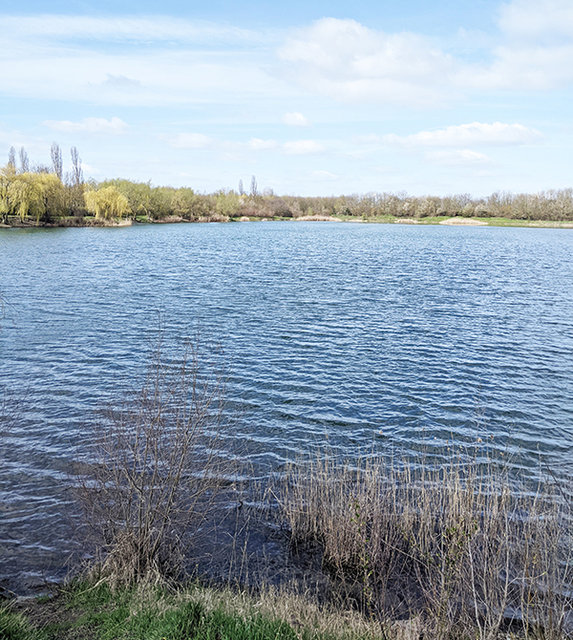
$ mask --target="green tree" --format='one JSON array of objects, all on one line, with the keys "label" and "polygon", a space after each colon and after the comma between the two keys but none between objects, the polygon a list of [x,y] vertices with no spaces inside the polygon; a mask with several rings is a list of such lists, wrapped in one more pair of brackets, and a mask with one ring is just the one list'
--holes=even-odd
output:
[{"label": "green tree", "polygon": [[9,164],[7,167],[0,171],[0,223],[6,224],[8,220],[8,215],[11,211],[11,207],[8,195],[8,189],[10,182],[10,175],[12,172]]},{"label": "green tree", "polygon": [[9,176],[6,191],[6,198],[9,211],[19,216],[23,223],[30,216],[34,217],[37,223],[46,222],[53,218],[60,216],[64,211],[65,194],[63,185],[55,174],[42,173],[38,174],[27,172]]},{"label": "green tree", "polygon": [[109,186],[96,190],[89,190],[85,192],[84,197],[87,210],[95,215],[96,219],[110,220],[123,217],[130,213],[130,209],[128,200],[115,186]]}]

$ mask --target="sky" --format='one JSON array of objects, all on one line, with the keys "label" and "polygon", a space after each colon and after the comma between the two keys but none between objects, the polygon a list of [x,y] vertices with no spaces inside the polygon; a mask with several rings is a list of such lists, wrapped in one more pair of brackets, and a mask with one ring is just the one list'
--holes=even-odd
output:
[{"label": "sky", "polygon": [[98,180],[120,177],[159,185],[188,186],[201,193],[237,188],[241,179],[247,190],[254,175],[260,189],[271,189],[277,194],[326,195],[378,192],[441,195],[467,193],[479,198],[497,191],[530,192],[573,187],[573,0],[387,0],[365,1],[331,0],[278,2],[214,0],[191,1],[29,0],[20,6],[0,0],[0,153],[24,146],[32,163],[49,164],[51,143],[60,144],[69,169],[69,147],[78,147],[86,177]]}]

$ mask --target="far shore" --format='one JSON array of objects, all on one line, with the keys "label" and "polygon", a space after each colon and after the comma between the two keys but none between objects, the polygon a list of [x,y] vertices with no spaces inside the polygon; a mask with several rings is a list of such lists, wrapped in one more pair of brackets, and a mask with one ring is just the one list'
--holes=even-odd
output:
[{"label": "far shore", "polygon": [[0,223],[0,229],[7,229],[16,228],[23,229],[46,228],[89,227],[117,228],[141,224],[168,224],[218,222],[222,223],[233,222],[266,222],[281,221],[304,222],[344,222],[413,225],[474,226],[573,229],[573,222],[565,220],[558,221],[552,220],[530,220],[494,217],[436,216],[419,218],[390,216],[378,217],[328,216],[323,215],[291,217],[224,217],[216,215],[212,217],[206,216],[194,220],[190,220],[177,216],[172,216],[161,219],[143,217],[108,220],[97,219],[92,216],[86,216],[81,218],[71,217],[61,218],[55,222],[38,222],[15,220],[9,220],[9,223]]}]

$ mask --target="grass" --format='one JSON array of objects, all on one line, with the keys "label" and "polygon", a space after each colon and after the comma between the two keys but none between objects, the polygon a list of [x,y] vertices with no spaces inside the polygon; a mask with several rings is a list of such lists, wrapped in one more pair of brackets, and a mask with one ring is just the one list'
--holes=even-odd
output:
[{"label": "grass", "polygon": [[21,613],[15,612],[8,606],[0,606],[0,640],[39,640],[43,637],[43,633],[34,627]]},{"label": "grass", "polygon": [[0,610],[0,639],[5,640],[143,640],[370,640],[377,637],[377,627],[361,622],[355,625],[349,624],[349,617],[333,613],[287,595],[269,592],[255,596],[246,593],[192,586],[178,591],[170,591],[163,588],[144,586],[112,590],[106,585],[95,586],[88,583],[76,583],[72,588],[46,601],[27,604],[23,611],[16,612],[5,607]]}]

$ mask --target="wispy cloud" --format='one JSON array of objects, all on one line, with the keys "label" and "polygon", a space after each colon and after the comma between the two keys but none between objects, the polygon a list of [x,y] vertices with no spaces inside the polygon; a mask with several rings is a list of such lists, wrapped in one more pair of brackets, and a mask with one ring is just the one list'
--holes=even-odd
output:
[{"label": "wispy cloud", "polygon": [[314,178],[323,181],[335,181],[340,179],[339,175],[327,170],[313,170],[310,175]]},{"label": "wispy cloud", "polygon": [[265,41],[275,32],[251,31],[224,25],[164,17],[142,18],[138,17],[36,16],[0,16],[0,30],[3,40],[0,50],[0,66],[2,70],[1,94],[14,97],[128,106],[163,106],[199,103],[247,102],[258,97],[284,97],[289,93],[281,79],[272,77],[266,69],[272,46]]},{"label": "wispy cloud", "polygon": [[285,152],[290,155],[304,155],[322,153],[325,149],[324,145],[318,141],[308,139],[310,140],[303,140],[291,141],[284,143],[283,148]]},{"label": "wispy cloud", "polygon": [[88,117],[76,122],[67,120],[56,121],[52,120],[47,120],[42,124],[56,131],[69,132],[104,133],[117,134],[123,133],[128,129],[128,125],[124,121],[117,117],[113,117],[109,119],[92,117]]},{"label": "wispy cloud", "polygon": [[499,13],[499,26],[506,35],[513,38],[536,43],[544,39],[554,43],[562,37],[569,40],[573,34],[573,4],[568,0],[514,0],[501,5]]},{"label": "wispy cloud", "polygon": [[289,112],[284,114],[282,119],[283,123],[289,126],[300,127],[304,127],[309,126],[310,122],[302,113],[298,112]]},{"label": "wispy cloud", "polygon": [[132,41],[149,45],[155,42],[178,42],[198,44],[238,44],[245,43],[251,46],[255,43],[264,41],[267,36],[259,30],[250,30],[206,21],[183,19],[166,16],[80,16],[46,14],[29,16],[0,16],[0,28],[3,33],[9,33],[16,37],[41,38],[56,40],[75,40],[88,39],[94,41],[113,40],[125,43]]},{"label": "wispy cloud", "polygon": [[212,146],[214,143],[213,139],[201,133],[181,133],[168,139],[168,141],[172,147],[182,149],[204,149]]},{"label": "wispy cloud", "polygon": [[491,159],[485,154],[468,149],[443,150],[427,152],[426,157],[430,160],[442,165],[451,166],[482,166],[492,163]]},{"label": "wispy cloud", "polygon": [[390,134],[379,139],[386,143],[412,147],[463,147],[480,145],[520,145],[538,142],[542,138],[542,134],[536,130],[517,123],[509,124],[499,122],[487,123],[473,122],[473,123],[449,126],[445,128],[425,131],[405,136]]},{"label": "wispy cloud", "polygon": [[247,144],[248,148],[255,151],[259,151],[273,149],[277,148],[280,144],[276,141],[271,139],[251,138]]}]

